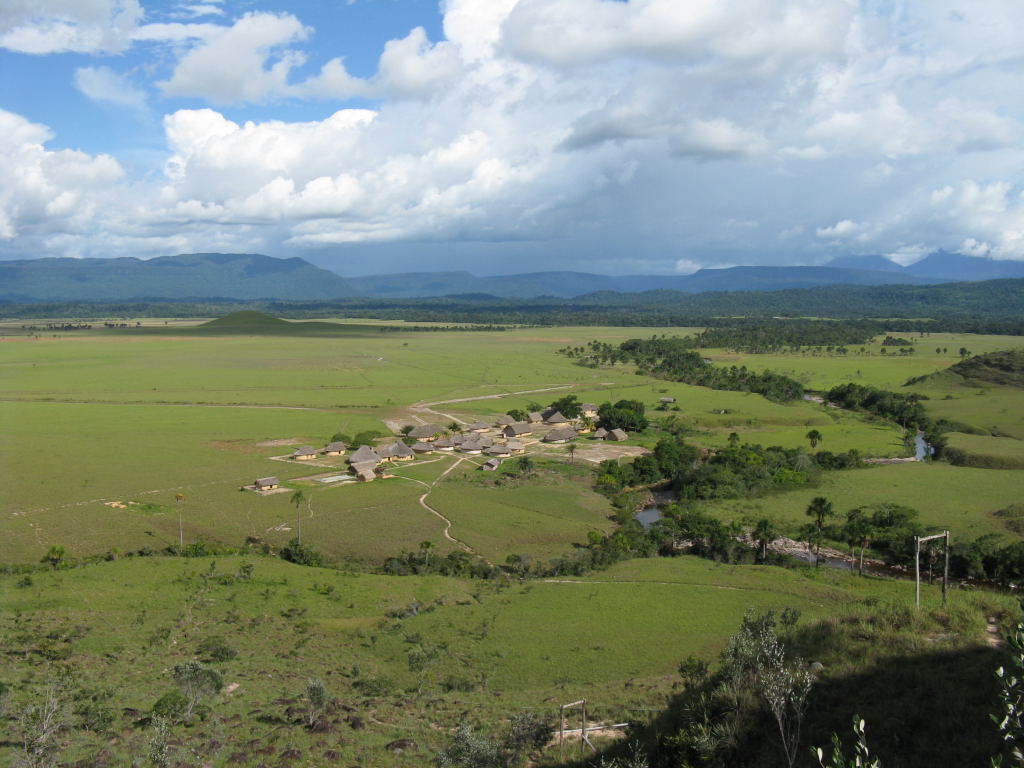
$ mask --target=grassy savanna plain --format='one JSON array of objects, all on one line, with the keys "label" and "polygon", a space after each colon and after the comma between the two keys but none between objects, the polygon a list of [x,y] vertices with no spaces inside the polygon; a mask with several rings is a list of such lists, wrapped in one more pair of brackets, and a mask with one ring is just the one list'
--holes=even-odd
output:
[{"label": "grassy savanna plain", "polygon": [[[261,497],[237,490],[259,476],[276,475],[312,499],[300,525],[332,558],[374,561],[429,539],[443,548],[442,523],[418,503],[424,486],[410,480],[330,487],[300,478],[345,466],[343,459],[319,467],[272,459],[301,444],[324,445],[335,432],[388,431],[384,422],[493,418],[507,410],[574,392],[583,402],[638,398],[652,405],[667,392],[680,400],[676,416],[695,430],[695,441],[720,445],[732,431],[764,444],[800,445],[810,427],[824,432],[830,448],[855,447],[869,455],[901,455],[905,450],[897,429],[805,403],[778,406],[757,395],[715,391],[636,376],[630,368],[586,369],[555,353],[560,348],[598,338],[611,342],[666,332],[663,328],[526,328],[501,331],[421,332],[386,330],[367,324],[320,324],[341,333],[306,335],[288,327],[219,330],[156,324],[149,327],[30,335],[11,329],[0,345],[0,408],[6,428],[0,442],[0,458],[8,480],[0,489],[5,514],[0,525],[0,561],[34,562],[52,545],[62,545],[73,555],[97,554],[111,548],[160,547],[179,538],[179,513],[186,542],[200,537],[232,545],[254,535],[278,546],[293,535],[295,513],[284,494]],[[521,524],[527,544],[553,533],[543,546],[544,556],[577,542],[586,529],[607,529],[609,511],[605,500],[572,483],[537,495]],[[455,473],[431,492],[458,519],[471,507]],[[432,462],[417,479],[430,485],[454,460]],[[481,550],[500,555],[491,533],[481,531]],[[114,508],[110,502],[145,502],[149,511]],[[430,411],[409,410],[411,405],[453,400]],[[496,537],[517,551],[521,544],[505,530]],[[566,519],[545,511],[560,506],[568,510]],[[652,446],[656,434],[632,441]],[[413,469],[404,464],[396,473],[408,475]]]},{"label": "grassy savanna plain", "polygon": [[[865,597],[896,607],[908,605],[907,586],[835,572],[716,564],[690,557],[625,562],[585,579],[494,583],[429,576],[390,577],[295,566],[268,557],[130,558],[71,570],[0,577],[0,628],[13,650],[0,658],[0,679],[20,681],[11,703],[65,667],[72,669],[70,685],[113,708],[112,733],[83,735],[61,758],[70,762],[103,753],[116,763],[146,758],[152,731],[141,724],[158,698],[175,689],[169,671],[177,664],[206,655],[202,648],[213,638],[236,655],[208,663],[222,674],[225,690],[206,700],[212,712],[206,720],[176,731],[171,754],[184,764],[255,765],[291,752],[294,764],[425,765],[447,739],[450,727],[465,721],[496,731],[510,712],[527,710],[553,721],[558,703],[588,696],[592,718],[603,721],[643,718],[679,688],[675,665],[688,654],[713,661],[749,606],[801,610],[805,621],[852,612]],[[310,678],[322,679],[332,704],[327,728],[311,733],[301,722],[304,687]],[[1010,601],[955,593],[951,611],[1008,613]],[[941,632],[931,642],[937,650],[964,642]],[[413,740],[400,754],[385,747],[396,739]],[[925,587],[926,605],[938,606],[938,591]],[[550,749],[542,764],[557,763],[558,750]],[[0,755],[14,755],[13,743],[5,742]],[[427,664],[410,664],[417,652]]]},{"label": "grassy savanna plain", "polygon": [[[18,707],[62,666],[74,668],[78,689],[114,690],[115,736],[83,737],[65,759],[89,759],[105,749],[114,761],[145,757],[151,732],[143,725],[156,699],[173,689],[172,666],[204,655],[200,644],[218,637],[238,655],[216,663],[229,687],[214,699],[209,720],[175,732],[177,758],[185,764],[260,765],[300,754],[291,764],[424,765],[461,720],[498,730],[508,715],[523,708],[550,717],[559,703],[587,696],[595,717],[622,722],[662,708],[679,686],[678,661],[692,654],[713,661],[747,609],[800,609],[805,623],[864,610],[865,602],[902,616],[913,596],[905,583],[831,571],[721,565],[689,557],[627,561],[580,578],[489,582],[427,576],[382,576],[369,572],[384,559],[427,541],[442,555],[458,547],[443,531],[495,563],[514,553],[545,562],[614,527],[610,501],[593,491],[589,467],[560,448],[532,446],[538,469],[530,479],[496,478],[476,470],[482,458],[435,454],[388,468],[393,477],[366,484],[324,485],[316,476],[342,473],[344,457],[301,463],[285,459],[295,445],[323,446],[332,435],[424,421],[493,419],[507,410],[574,394],[582,401],[641,399],[655,419],[677,419],[700,446],[722,446],[731,432],[763,445],[803,446],[812,427],[823,434],[822,448],[881,456],[905,455],[903,437],[893,425],[808,402],[780,405],[751,394],[717,391],[637,376],[631,367],[587,369],[556,353],[561,347],[693,330],[654,328],[519,328],[502,331],[414,332],[394,323],[323,323],[306,330],[279,323],[206,328],[161,322],[138,329],[25,334],[13,329],[0,340],[0,467],[0,563],[29,566],[56,544],[71,558],[110,552],[111,561],[74,569],[0,575],[0,633],[13,651],[0,658],[0,682],[18,682],[10,707]],[[928,525],[949,526],[959,540],[1006,529],[994,512],[1020,500],[1022,473],[926,464],[904,464],[825,474],[819,487],[704,506],[727,519],[773,518],[790,532],[807,520],[803,513],[812,496],[828,495],[839,509],[888,500],[916,507]],[[930,373],[956,361],[959,347],[985,351],[976,338],[928,339],[913,357],[776,357],[819,373],[824,390],[867,361],[875,385]],[[939,611],[937,590],[925,589],[927,636],[904,638],[912,648],[983,648],[984,616],[1013,617],[1014,600],[957,591],[948,612]],[[303,568],[264,555],[206,558],[123,557],[123,552],[205,540],[238,547],[249,537],[280,548],[302,527],[302,537],[339,569]],[[311,734],[294,714],[309,678],[320,678],[338,703],[330,729]],[[262,496],[239,488],[267,474],[281,477],[285,492]],[[879,650],[855,659],[827,658],[838,680]],[[397,738],[417,742],[399,755],[384,746]],[[658,433],[633,436],[629,446],[652,447]],[[679,410],[653,409],[664,395],[675,396]],[[991,338],[993,350],[1020,340]],[[301,489],[308,500],[293,506],[292,491]],[[762,365],[769,357],[751,356],[741,364]]]}]

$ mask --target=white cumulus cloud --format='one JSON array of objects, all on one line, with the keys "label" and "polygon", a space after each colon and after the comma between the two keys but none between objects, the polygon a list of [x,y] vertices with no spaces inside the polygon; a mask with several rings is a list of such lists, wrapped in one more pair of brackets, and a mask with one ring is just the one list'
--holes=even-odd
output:
[{"label": "white cumulus cloud", "polygon": [[21,53],[46,54],[66,52],[85,53],[112,53],[124,50],[130,43],[132,31],[143,17],[143,9],[137,0],[5,0],[0,6],[0,47]]}]

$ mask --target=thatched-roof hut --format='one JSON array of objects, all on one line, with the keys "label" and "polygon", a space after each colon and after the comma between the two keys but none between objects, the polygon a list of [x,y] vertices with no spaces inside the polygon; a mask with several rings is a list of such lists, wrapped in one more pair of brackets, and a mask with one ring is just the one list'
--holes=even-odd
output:
[{"label": "thatched-roof hut", "polygon": [[575,430],[570,427],[563,427],[551,431],[548,435],[544,437],[544,442],[553,443],[563,443],[568,442],[576,438],[577,434]]}]

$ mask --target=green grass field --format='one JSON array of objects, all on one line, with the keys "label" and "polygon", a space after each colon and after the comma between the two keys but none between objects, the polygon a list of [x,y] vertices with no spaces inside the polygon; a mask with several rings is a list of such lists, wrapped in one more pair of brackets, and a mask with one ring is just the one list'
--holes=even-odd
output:
[{"label": "green grass field", "polygon": [[[558,703],[586,696],[596,719],[632,717],[630,707],[652,707],[677,685],[676,663],[691,654],[713,661],[749,606],[799,609],[807,620],[844,610],[866,596],[906,605],[911,593],[893,582],[863,579],[825,569],[818,573],[753,566],[723,566],[690,557],[627,562],[586,579],[501,585],[436,577],[385,577],[294,566],[272,558],[234,557],[212,559],[134,558],[64,571],[36,573],[28,586],[17,576],[0,576],[0,628],[32,660],[61,657],[75,668],[75,686],[90,690],[113,688],[116,739],[76,734],[79,749],[66,752],[68,759],[104,747],[120,759],[144,751],[148,730],[130,724],[147,713],[158,698],[174,688],[168,670],[195,656],[202,640],[217,636],[238,655],[215,665],[231,689],[210,700],[212,719],[177,732],[182,745],[219,741],[211,759],[223,766],[231,755],[270,748],[275,755],[291,744],[302,752],[304,765],[319,765],[318,755],[333,748],[348,762],[368,766],[425,765],[456,724],[465,720],[495,728],[513,712],[527,709],[552,719]],[[322,678],[330,695],[349,708],[327,732],[312,735],[285,714],[289,704],[298,704],[307,679]],[[11,705],[17,706],[54,671],[52,664],[27,664],[19,652],[0,657],[0,680],[20,680]],[[407,656],[412,649],[437,650],[436,659],[418,672],[410,669]],[[413,738],[418,748],[398,756],[383,747],[396,738]],[[388,616],[415,603],[420,613],[401,620]],[[925,588],[926,600],[934,604],[938,592]],[[253,565],[251,578],[244,578],[242,565]]]},{"label": "green grass field", "polygon": [[819,486],[780,493],[753,500],[726,500],[707,503],[706,510],[727,519],[755,520],[765,516],[777,522],[792,536],[802,524],[809,522],[804,511],[815,496],[827,496],[842,521],[847,510],[861,506],[886,502],[898,503],[919,510],[921,523],[939,530],[948,528],[958,540],[971,540],[986,533],[999,533],[1016,538],[993,513],[1019,501],[1024,493],[1024,473],[951,466],[947,464],[926,462],[882,466],[825,474]]},{"label": "green grass field", "polygon": [[724,350],[710,350],[703,352],[713,361],[725,364],[745,365],[754,370],[770,370],[789,375],[804,384],[805,388],[822,391],[841,384],[854,383],[898,391],[908,379],[940,371],[960,361],[959,350],[962,346],[975,355],[996,351],[1024,347],[1024,337],[966,334],[932,333],[922,336],[897,332],[893,334],[911,340],[916,353],[901,357],[898,347],[886,348],[886,355],[882,354],[882,336],[876,337],[871,344],[865,345],[866,354],[859,354],[859,347],[850,347],[848,355],[776,354],[742,354]]},{"label": "green grass field", "polygon": [[[343,335],[260,336],[157,325],[136,330],[8,337],[0,346],[0,415],[6,428],[0,438],[0,459],[7,481],[0,489],[5,514],[0,521],[0,562],[34,562],[51,544],[65,545],[73,555],[162,546],[177,540],[179,511],[186,542],[202,537],[234,546],[250,535],[278,545],[294,534],[286,495],[263,498],[237,490],[258,476],[277,475],[287,482],[319,470],[269,459],[303,443],[322,445],[336,432],[387,431],[384,421],[412,423],[417,414],[406,408],[418,402],[487,397],[435,407],[465,420],[496,416],[534,401],[545,403],[571,391],[584,402],[640,398],[652,408],[665,392],[677,397],[680,411],[651,415],[676,417],[694,431],[692,439],[708,446],[721,445],[732,431],[764,444],[802,445],[810,427],[823,432],[828,450],[856,448],[866,455],[902,455],[904,449],[897,430],[804,402],[780,406],[761,397],[651,380],[624,368],[593,370],[574,365],[556,349],[598,337],[611,343],[666,330],[651,328],[553,328],[461,333],[381,332],[370,325],[337,323]],[[441,522],[417,503],[424,489],[412,480],[391,480],[363,488],[302,484],[312,495],[314,516],[305,526],[330,558],[374,561],[429,540],[442,545]],[[528,544],[544,556],[556,556],[593,528],[606,528],[606,508],[579,490],[562,489],[536,498],[523,488],[509,515],[475,514],[472,493],[451,488],[451,509],[459,527],[478,537],[481,549],[499,558]],[[443,462],[422,469],[403,467],[398,473],[432,484]],[[156,505],[157,511],[144,514],[107,505],[130,500]],[[479,510],[502,506],[509,502],[501,493],[480,497]],[[631,442],[651,447],[658,438],[655,432]],[[497,398],[488,396],[526,390],[523,394]],[[443,482],[435,493],[450,493]]]}]

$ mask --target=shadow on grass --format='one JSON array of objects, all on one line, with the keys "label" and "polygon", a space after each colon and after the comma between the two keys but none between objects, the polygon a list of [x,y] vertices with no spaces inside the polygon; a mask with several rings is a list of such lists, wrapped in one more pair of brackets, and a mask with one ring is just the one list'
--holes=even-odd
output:
[{"label": "shadow on grass", "polygon": [[[821,673],[812,690],[796,765],[805,768],[819,765],[809,749],[813,745],[830,751],[832,733],[839,733],[848,754],[852,752],[851,720],[855,713],[866,721],[867,742],[873,756],[878,756],[884,768],[935,768],[941,766],[988,767],[990,757],[999,753],[1002,745],[989,715],[998,708],[998,688],[994,670],[1007,661],[1003,652],[982,645],[957,650],[928,652],[885,658],[858,672],[832,675],[827,668]],[[591,759],[568,762],[563,766],[593,766],[601,760],[621,759],[627,766],[632,743],[638,741],[647,751],[651,768],[715,766],[719,768],[776,768],[785,766],[776,725],[767,710],[750,699],[751,707],[729,727],[713,756],[702,759],[689,752],[676,736],[692,722],[696,704],[703,696],[712,697],[713,680],[674,696],[667,708],[645,725],[635,728],[627,739],[617,743]]]}]

